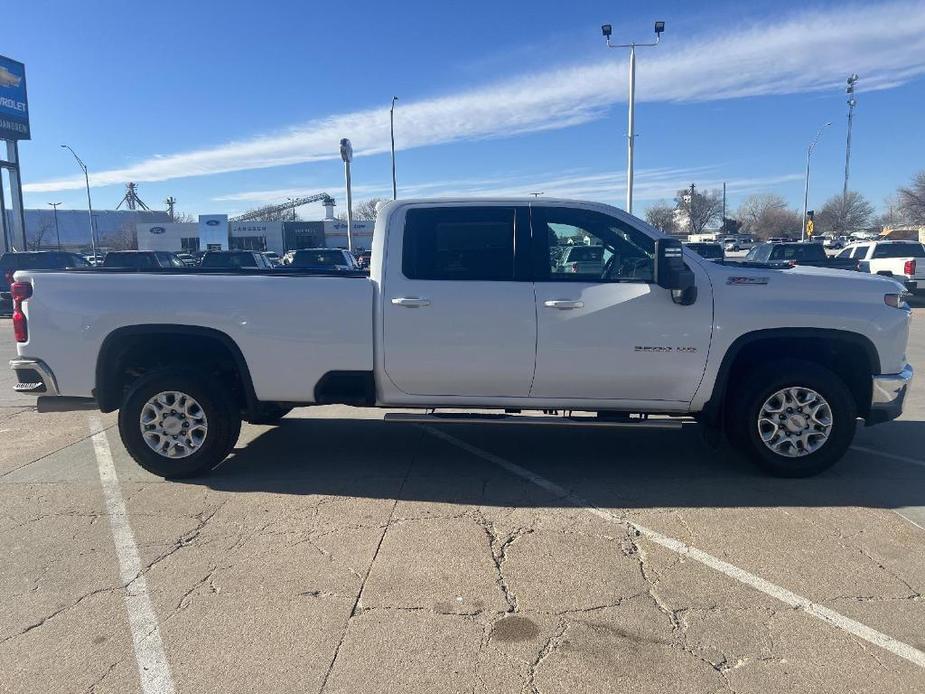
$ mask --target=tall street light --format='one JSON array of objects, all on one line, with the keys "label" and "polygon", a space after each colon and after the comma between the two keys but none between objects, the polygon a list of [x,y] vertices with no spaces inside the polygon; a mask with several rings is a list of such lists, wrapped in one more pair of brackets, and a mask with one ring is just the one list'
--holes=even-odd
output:
[{"label": "tall street light", "polygon": [[843,189],[843,210],[842,214],[844,215],[847,202],[849,171],[850,158],[851,138],[854,109],[857,103],[854,97],[854,85],[859,79],[858,74],[852,74],[847,80],[846,94],[848,95],[847,104],[848,104],[847,129],[846,150],[844,180]]},{"label": "tall street light", "polygon": [[347,234],[348,250],[352,253],[353,249],[352,240],[352,226],[353,222],[352,201],[351,174],[351,164],[353,153],[352,146],[348,138],[342,138],[340,141],[340,154],[345,166],[345,181],[347,205]]},{"label": "tall street light", "polygon": [[630,48],[629,73],[628,126],[627,139],[628,143],[627,162],[627,194],[626,211],[632,215],[634,176],[634,145],[635,135],[634,128],[635,94],[636,47],[653,47],[659,45],[660,37],[665,28],[665,21],[656,21],[654,27],[656,38],[655,42],[647,43],[612,44],[610,40],[612,33],[612,25],[608,24],[602,25],[602,32],[608,48]]},{"label": "tall street light", "polygon": [[392,185],[393,191],[393,200],[397,199],[396,165],[395,156],[394,118],[394,114],[395,104],[399,97],[393,95],[390,111],[390,124],[391,146]]},{"label": "tall street light", "polygon": [[57,206],[63,203],[59,202],[54,203],[50,202],[48,204],[53,207],[54,211],[54,218],[56,234],[57,242],[57,247],[58,251],[61,251],[61,246],[59,229],[57,213]]},{"label": "tall street light", "polygon": [[813,141],[808,145],[807,150],[804,190],[804,199],[802,219],[801,241],[805,241],[806,227],[806,221],[808,206],[809,178],[810,178],[810,162],[813,151],[826,127],[832,126],[832,122],[827,122],[819,128]]},{"label": "tall street light", "polygon": [[87,166],[83,162],[70,146],[62,143],[61,147],[70,151],[85,175],[86,188],[88,203],[88,217],[89,221],[91,246],[94,260],[92,260],[95,265],[97,261],[97,251],[96,236],[94,228],[92,206]]}]

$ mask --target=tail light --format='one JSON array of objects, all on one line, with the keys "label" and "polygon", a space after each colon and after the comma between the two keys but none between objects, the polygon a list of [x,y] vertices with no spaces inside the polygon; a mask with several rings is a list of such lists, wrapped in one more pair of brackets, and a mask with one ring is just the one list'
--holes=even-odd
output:
[{"label": "tail light", "polygon": [[27,320],[22,308],[22,302],[32,296],[33,288],[31,284],[24,282],[13,282],[10,287],[11,295],[13,303],[13,314],[12,319],[16,343],[23,343],[28,341],[28,329]]},{"label": "tail light", "polygon": [[904,262],[904,274],[910,276],[914,276],[916,269],[916,259],[911,259]]}]

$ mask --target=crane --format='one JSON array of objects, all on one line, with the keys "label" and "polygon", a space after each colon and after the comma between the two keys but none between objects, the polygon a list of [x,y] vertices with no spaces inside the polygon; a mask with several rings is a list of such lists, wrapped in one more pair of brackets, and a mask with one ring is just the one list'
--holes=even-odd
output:
[{"label": "crane", "polygon": [[327,203],[334,204],[334,198],[328,194],[321,192],[313,195],[291,199],[284,203],[266,206],[229,219],[232,222],[237,222],[259,220],[267,216],[275,215],[282,212],[310,203],[320,201]]}]

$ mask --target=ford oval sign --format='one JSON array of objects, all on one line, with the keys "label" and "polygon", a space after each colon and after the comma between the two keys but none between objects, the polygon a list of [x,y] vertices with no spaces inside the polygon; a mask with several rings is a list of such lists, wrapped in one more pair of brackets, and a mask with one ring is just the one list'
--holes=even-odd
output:
[{"label": "ford oval sign", "polygon": [[165,228],[160,226],[154,226],[149,229],[149,232],[153,234],[157,234],[157,235],[165,233]]},{"label": "ford oval sign", "polygon": [[219,220],[214,219],[210,219],[205,221],[205,223],[210,226],[216,226],[220,224]]}]

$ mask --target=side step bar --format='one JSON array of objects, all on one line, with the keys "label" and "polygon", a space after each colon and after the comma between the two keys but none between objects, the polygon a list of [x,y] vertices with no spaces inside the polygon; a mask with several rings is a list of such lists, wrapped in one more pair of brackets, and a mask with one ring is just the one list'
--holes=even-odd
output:
[{"label": "side step bar", "polygon": [[636,419],[618,420],[588,416],[557,416],[553,415],[537,416],[473,413],[385,413],[384,420],[388,422],[419,423],[436,424],[440,423],[467,424],[512,424],[581,427],[622,428],[637,428],[671,430],[681,430],[683,422],[678,418]]}]

